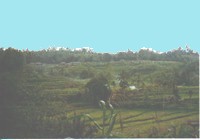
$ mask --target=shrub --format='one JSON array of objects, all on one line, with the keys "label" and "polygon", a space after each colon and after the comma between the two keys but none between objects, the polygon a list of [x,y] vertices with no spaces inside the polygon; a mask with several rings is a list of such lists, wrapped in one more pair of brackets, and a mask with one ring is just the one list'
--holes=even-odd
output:
[{"label": "shrub", "polygon": [[111,95],[111,90],[109,84],[109,83],[106,77],[102,75],[98,75],[100,76],[95,77],[89,81],[86,85],[87,90],[88,88],[88,93],[90,94],[94,105],[98,105],[97,104],[99,101],[100,100],[108,101]]}]

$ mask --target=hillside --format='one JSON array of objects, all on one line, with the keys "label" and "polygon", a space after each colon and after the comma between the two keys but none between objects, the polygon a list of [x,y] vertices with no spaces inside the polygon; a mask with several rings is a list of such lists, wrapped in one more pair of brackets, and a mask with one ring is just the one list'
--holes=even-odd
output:
[{"label": "hillside", "polygon": [[[183,138],[181,137],[194,138],[199,137],[199,70],[199,54],[191,50],[184,50],[180,49],[163,53],[157,53],[150,50],[143,50],[133,53],[132,51],[122,52],[115,54],[101,53],[103,54],[83,50],[79,51],[60,50],[50,50],[34,52],[10,49],[0,51],[0,72],[0,95],[1,111],[0,116],[1,120],[0,133],[0,138],[65,138],[69,137],[76,138],[100,138],[104,137],[117,138],[136,138],[140,137],[145,138],[149,137],[170,138]],[[113,127],[108,135],[104,134],[94,123],[94,119],[101,127],[105,127],[106,133],[109,128],[109,118],[113,111],[108,107],[109,103],[112,104],[115,113],[117,113]],[[105,101],[108,109],[105,114],[105,125],[102,121],[102,110],[98,103],[100,99]],[[83,116],[88,113],[93,119],[93,120]]]}]

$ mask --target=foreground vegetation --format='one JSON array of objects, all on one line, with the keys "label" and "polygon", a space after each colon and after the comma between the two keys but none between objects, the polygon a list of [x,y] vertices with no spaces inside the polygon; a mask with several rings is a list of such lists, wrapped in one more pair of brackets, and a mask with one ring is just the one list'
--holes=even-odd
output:
[{"label": "foreground vegetation", "polygon": [[[124,60],[112,61],[112,59],[108,61],[95,61],[55,63],[36,63],[36,61],[25,61],[26,55],[22,52],[10,49],[9,51],[1,53],[1,65],[0,69],[1,73],[0,78],[0,97],[1,108],[0,117],[1,121],[0,130],[0,138],[66,138],[70,137],[75,138],[101,138],[105,137],[109,138],[154,137],[170,137],[180,138],[184,137],[193,138],[199,137],[199,62],[197,54],[192,55],[192,52],[184,53],[177,58],[182,56],[187,57],[188,61],[171,60],[165,61],[140,60]],[[102,113],[102,106],[99,106],[99,100],[104,100],[106,103]]]}]

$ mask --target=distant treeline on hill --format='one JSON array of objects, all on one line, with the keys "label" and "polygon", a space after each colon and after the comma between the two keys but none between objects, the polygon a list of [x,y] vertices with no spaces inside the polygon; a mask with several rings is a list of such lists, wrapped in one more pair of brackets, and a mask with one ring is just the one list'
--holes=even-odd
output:
[{"label": "distant treeline on hill", "polygon": [[66,48],[51,48],[46,50],[36,51],[23,50],[23,51],[18,50],[11,48],[6,49],[0,48],[0,61],[1,67],[4,66],[8,65],[8,63],[12,63],[19,66],[23,64],[35,63],[37,62],[51,64],[65,63],[76,62],[102,62],[119,61],[124,60],[128,61],[137,60],[142,60],[163,61],[179,61],[183,62],[194,61],[198,61],[199,59],[199,54],[196,52],[187,47],[186,48],[185,50],[180,47],[179,48],[174,50],[162,53],[154,51],[151,49],[142,49],[138,52],[134,52],[129,50],[125,52],[119,52],[115,54],[105,53],[100,53],[94,52],[90,49],[84,49],[84,48],[76,50],[77,49],[73,50]]}]

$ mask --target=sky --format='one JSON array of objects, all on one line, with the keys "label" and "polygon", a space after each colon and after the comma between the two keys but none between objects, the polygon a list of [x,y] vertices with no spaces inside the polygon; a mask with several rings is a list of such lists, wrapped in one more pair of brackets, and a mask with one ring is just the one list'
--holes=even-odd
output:
[{"label": "sky", "polygon": [[0,0],[0,47],[12,47],[18,49],[40,50],[52,47],[63,47],[74,48],[89,47],[93,48],[95,52],[114,52],[125,51],[129,49],[133,51],[138,51],[139,49],[144,47],[153,49],[162,52],[171,50],[180,47],[185,48],[186,44],[193,50],[200,52],[200,20],[199,16],[200,12],[200,0]]}]

